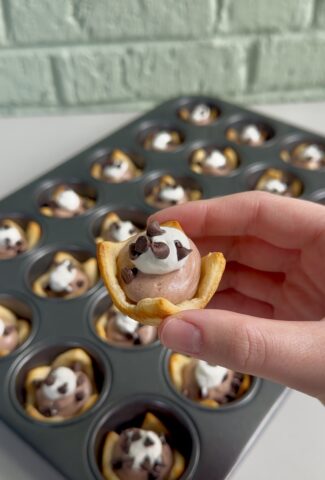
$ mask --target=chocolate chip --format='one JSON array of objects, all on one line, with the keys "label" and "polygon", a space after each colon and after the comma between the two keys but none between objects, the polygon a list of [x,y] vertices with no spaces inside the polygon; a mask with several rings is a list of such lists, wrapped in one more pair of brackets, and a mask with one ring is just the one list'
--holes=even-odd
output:
[{"label": "chocolate chip", "polygon": [[40,407],[39,410],[42,415],[46,417],[52,417],[58,414],[58,410],[56,408],[52,407]]},{"label": "chocolate chip", "polygon": [[75,400],[78,402],[82,401],[85,397],[85,396],[84,392],[80,391],[81,392],[76,392],[75,396]]},{"label": "chocolate chip", "polygon": [[11,248],[10,240],[9,238],[5,238],[4,243],[5,241],[5,246],[7,249]]},{"label": "chocolate chip", "polygon": [[4,336],[8,336],[11,333],[16,329],[14,325],[7,325],[4,330],[3,334]]},{"label": "chocolate chip", "polygon": [[157,480],[159,478],[160,472],[148,472],[148,480]]},{"label": "chocolate chip", "polygon": [[85,380],[85,377],[82,375],[78,375],[76,384],[78,385],[76,386],[79,386],[83,384]]},{"label": "chocolate chip", "polygon": [[77,361],[73,363],[70,367],[74,372],[78,372],[82,371],[83,367],[82,363]]},{"label": "chocolate chip", "polygon": [[120,442],[121,450],[126,454],[130,453],[129,452],[131,440],[130,439],[127,435],[122,433],[121,436],[121,444]]},{"label": "chocolate chip", "polygon": [[181,242],[177,241],[174,242],[177,250],[177,257],[178,261],[182,260],[184,258],[189,255],[192,251],[191,249],[187,249],[186,247],[182,246]]},{"label": "chocolate chip", "polygon": [[235,399],[235,395],[231,393],[230,393],[226,395],[225,396],[226,400],[229,402],[233,401]]},{"label": "chocolate chip", "polygon": [[78,280],[76,283],[77,287],[80,288],[84,286],[84,280]]},{"label": "chocolate chip", "polygon": [[149,241],[147,237],[143,235],[142,235],[138,237],[134,245],[134,249],[136,253],[140,254],[144,253],[148,250],[149,246]]},{"label": "chocolate chip", "polygon": [[39,389],[42,386],[43,382],[42,380],[37,379],[33,381],[33,385],[35,389]]},{"label": "chocolate chip", "polygon": [[166,440],[165,436],[161,434],[159,438],[160,438],[160,440],[163,445],[167,443]]},{"label": "chocolate chip", "polygon": [[141,435],[139,431],[134,431],[131,436],[130,438],[132,443],[133,442],[138,441],[141,437]]},{"label": "chocolate chip", "polygon": [[70,272],[74,269],[74,265],[70,262],[66,265],[68,266],[66,267],[69,272]]},{"label": "chocolate chip", "polygon": [[18,240],[16,243],[17,248],[18,247],[22,246],[22,240]]},{"label": "chocolate chip", "polygon": [[178,203],[178,201],[176,200],[172,200],[169,202],[173,205],[177,205]]},{"label": "chocolate chip", "polygon": [[117,222],[113,222],[111,225],[111,229],[112,228],[116,230],[120,229],[121,225]]},{"label": "chocolate chip", "polygon": [[113,462],[112,461],[112,466],[113,470],[118,470],[122,469],[123,465],[123,464],[122,460],[117,460]]},{"label": "chocolate chip", "polygon": [[68,386],[67,383],[63,383],[60,387],[57,388],[58,393],[62,394],[66,394],[68,390]]},{"label": "chocolate chip", "polygon": [[151,464],[149,456],[145,456],[143,461],[140,466],[143,470],[145,470],[149,471],[151,468]]},{"label": "chocolate chip", "polygon": [[54,375],[50,373],[46,379],[45,379],[44,383],[48,386],[50,386],[54,384],[55,383],[55,379]]},{"label": "chocolate chip", "polygon": [[123,278],[124,283],[128,284],[135,278],[137,271],[137,269],[133,268],[124,267],[121,272],[122,280]]},{"label": "chocolate chip", "polygon": [[133,338],[133,344],[136,345],[140,345],[141,343],[140,337],[138,336],[134,337]]},{"label": "chocolate chip", "polygon": [[143,443],[145,447],[148,447],[153,445],[154,443],[154,442],[151,438],[147,436],[144,441]]},{"label": "chocolate chip", "polygon": [[129,246],[129,256],[131,260],[136,260],[134,259],[138,258],[139,254],[140,253],[136,252],[135,247],[135,243],[131,243]]},{"label": "chocolate chip", "polygon": [[228,373],[226,373],[223,378],[222,381],[223,382],[225,382],[226,381],[228,377]]},{"label": "chocolate chip", "polygon": [[0,227],[3,229],[8,230],[10,227],[10,225],[6,224],[4,224]]},{"label": "chocolate chip", "polygon": [[154,221],[150,223],[149,223],[147,227],[147,231],[146,232],[149,237],[153,237],[156,236],[161,235],[166,232],[164,231],[166,230],[161,229],[158,221]]},{"label": "chocolate chip", "polygon": [[162,242],[153,242],[150,246],[155,257],[159,259],[163,259],[167,258],[170,252],[170,250],[167,244]]},{"label": "chocolate chip", "polygon": [[132,235],[136,233],[137,229],[134,227],[133,227],[129,229],[129,234]]}]

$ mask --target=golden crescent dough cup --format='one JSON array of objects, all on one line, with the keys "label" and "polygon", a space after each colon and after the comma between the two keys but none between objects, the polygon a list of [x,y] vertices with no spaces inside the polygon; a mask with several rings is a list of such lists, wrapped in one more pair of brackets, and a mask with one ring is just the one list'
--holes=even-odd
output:
[{"label": "golden crescent dough cup", "polygon": [[[30,333],[31,327],[30,323],[26,319],[20,318],[10,309],[0,304],[0,317],[4,322],[6,326],[14,325],[17,329],[18,335],[18,345],[13,351],[17,348],[26,340]],[[0,350],[0,358],[12,352],[8,350]]]},{"label": "golden crescent dough cup", "polygon": [[[201,259],[201,272],[197,292],[193,298],[182,302],[177,305],[162,297],[150,298],[145,298],[136,303],[130,302],[126,296],[118,280],[117,259],[122,249],[130,240],[126,241],[117,243],[109,242],[102,242],[97,247],[97,253],[100,272],[106,287],[115,306],[126,315],[144,324],[155,326],[159,326],[162,320],[168,316],[179,313],[180,311],[194,309],[201,309],[206,306],[216,291],[220,282],[225,266],[225,259],[222,253],[218,252],[210,253]],[[170,221],[160,224],[163,226],[175,228],[183,231],[180,225],[177,221]]]},{"label": "golden crescent dough cup", "polygon": [[[25,380],[26,400],[25,408],[27,413],[35,419],[45,422],[54,423],[68,420],[69,418],[73,418],[80,415],[91,408],[96,402],[98,398],[92,361],[89,355],[83,350],[79,348],[75,348],[66,351],[56,357],[50,365],[45,365],[36,367],[30,370],[27,375]],[[93,387],[93,393],[87,401],[78,412],[70,417],[57,416],[49,417],[42,415],[36,407],[36,393],[35,382],[45,380],[51,370],[61,366],[70,367],[75,363],[81,363],[83,370],[89,379]]]},{"label": "golden crescent dough cup", "polygon": [[[111,463],[112,463],[113,451],[115,446],[119,440],[119,434],[113,431],[112,431],[107,434],[104,444],[102,456],[102,471],[103,475],[106,480],[119,480],[119,478],[113,471]],[[156,416],[149,411],[146,415],[140,428],[144,430],[152,431],[159,435],[160,434],[167,435],[168,431],[161,421]],[[166,479],[167,480],[179,480],[185,469],[185,458],[176,450],[172,448],[173,458],[173,465]]]},{"label": "golden crescent dough cup", "polygon": [[[120,149],[116,149],[111,152],[110,156],[112,160],[120,160],[127,164],[130,172],[133,178],[140,176],[142,172],[135,164],[132,160],[131,157],[121,150]],[[113,179],[109,180],[105,179],[103,171],[104,170],[103,165],[99,160],[92,165],[90,173],[92,177],[98,180],[102,180],[113,183],[118,183],[122,180],[115,180]]]}]

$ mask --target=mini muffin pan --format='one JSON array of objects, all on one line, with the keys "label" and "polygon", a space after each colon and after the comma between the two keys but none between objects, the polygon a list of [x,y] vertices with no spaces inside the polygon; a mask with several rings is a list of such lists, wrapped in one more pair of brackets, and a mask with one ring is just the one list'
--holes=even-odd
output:
[{"label": "mini muffin pan", "polygon": [[[285,177],[301,181],[300,198],[325,204],[325,169],[312,170],[290,163],[290,154],[283,156],[283,152],[290,152],[299,143],[324,145],[325,140],[319,136],[214,98],[186,97],[166,102],[4,199],[0,203],[0,217],[36,221],[41,227],[41,239],[32,249],[11,259],[0,261],[0,303],[25,316],[31,324],[30,335],[17,350],[0,359],[0,377],[3,388],[0,398],[0,418],[70,480],[101,479],[100,458],[104,439],[110,430],[120,431],[125,426],[139,426],[146,412],[152,412],[167,425],[186,461],[186,469],[181,479],[220,480],[227,476],[276,407],[286,391],[283,386],[255,378],[250,389],[240,400],[214,409],[190,402],[176,391],[168,377],[168,360],[170,353],[157,342],[147,346],[124,348],[107,344],[97,336],[94,321],[111,304],[101,281],[80,297],[67,300],[39,297],[33,293],[32,282],[45,271],[56,251],[75,252],[82,260],[96,255],[96,238],[100,231],[101,222],[109,211],[116,211],[123,220],[130,220],[140,227],[155,209],[146,202],[146,194],[161,175],[169,174],[196,188],[206,198],[254,189],[262,175],[270,168],[285,172]],[[92,357],[99,396],[97,402],[85,413],[61,423],[45,423],[28,416],[24,409],[24,382],[29,369],[51,362],[56,355],[76,346],[83,349]],[[109,184],[92,177],[91,170],[94,163],[115,149],[131,152],[143,168],[142,174],[127,182]],[[54,185],[72,185],[94,200],[94,204],[82,214],[68,219],[43,216],[39,207],[46,203]],[[191,169],[192,153],[199,148],[224,149],[229,147],[238,154],[238,166],[225,175],[213,176],[196,173]],[[227,131],[246,125],[262,125],[270,134],[263,145],[255,147],[227,140]],[[179,109],[205,103],[216,106],[219,115],[208,125],[196,125],[181,118]],[[178,131],[182,143],[167,151],[144,149],[146,134],[159,131]]]}]

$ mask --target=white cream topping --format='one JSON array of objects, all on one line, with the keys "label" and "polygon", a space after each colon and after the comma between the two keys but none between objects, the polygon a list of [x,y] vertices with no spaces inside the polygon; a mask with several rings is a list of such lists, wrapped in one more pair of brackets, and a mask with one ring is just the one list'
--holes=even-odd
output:
[{"label": "white cream topping", "polygon": [[117,221],[117,226],[115,226],[110,229],[110,233],[112,237],[114,240],[119,242],[124,241],[131,237],[136,232],[130,233],[133,229],[137,228],[133,225],[133,223],[129,221],[119,221],[118,223]]},{"label": "white cream topping", "polygon": [[197,104],[193,109],[191,114],[191,118],[193,122],[200,123],[209,120],[211,114],[211,110],[209,106],[205,104]]},{"label": "white cream topping", "polygon": [[248,142],[256,143],[260,141],[262,136],[260,130],[256,125],[252,124],[244,127],[241,132],[241,137],[243,141]]},{"label": "white cream topping", "polygon": [[103,169],[103,173],[105,177],[117,179],[120,178],[127,172],[128,168],[128,165],[124,160],[117,165],[114,164],[110,165],[106,165]]},{"label": "white cream topping", "polygon": [[180,269],[184,266],[188,259],[188,256],[180,260],[177,259],[177,250],[175,245],[175,241],[179,241],[183,247],[190,249],[190,243],[188,237],[181,231],[175,228],[169,227],[163,227],[164,233],[160,235],[152,237],[152,242],[162,242],[168,245],[169,249],[169,254],[167,258],[163,259],[157,259],[150,248],[139,256],[133,262],[140,271],[147,274],[166,274]]},{"label": "white cream topping", "polygon": [[69,292],[72,290],[71,283],[75,278],[77,272],[75,267],[70,268],[69,266],[71,265],[69,260],[65,260],[54,268],[51,272],[49,276],[49,285],[51,289],[56,292],[68,291]]},{"label": "white cream topping", "polygon": [[73,212],[77,210],[80,206],[81,202],[81,200],[79,196],[75,191],[71,189],[67,189],[57,194],[55,199],[58,206],[63,209]]},{"label": "white cream topping", "polygon": [[265,185],[265,190],[279,194],[282,194],[286,192],[287,188],[287,184],[280,180],[276,179],[268,179]]},{"label": "white cream topping", "polygon": [[4,333],[6,326],[5,322],[0,318],[0,337],[2,337]]},{"label": "white cream topping", "polygon": [[[128,454],[133,459],[133,463],[132,468],[136,470],[141,469],[141,465],[148,457],[151,467],[157,462],[161,462],[162,452],[163,448],[162,443],[158,435],[154,432],[140,429],[139,431],[140,437],[139,439],[131,442]],[[151,440],[152,445],[145,446],[144,442],[147,438]],[[133,432],[128,432],[129,436],[132,438]]]},{"label": "white cream topping", "polygon": [[[77,378],[75,372],[71,369],[67,367],[62,366],[55,369],[51,372],[51,375],[54,379],[54,383],[51,385],[47,385],[43,383],[41,388],[44,396],[50,400],[56,400],[74,393],[76,389],[77,385]],[[61,393],[57,390],[64,385],[66,389],[65,393]]]},{"label": "white cream topping", "polygon": [[120,312],[117,312],[114,318],[114,319],[116,326],[120,332],[132,334],[135,333],[139,326],[139,322],[136,321]]},{"label": "white cream topping", "polygon": [[8,227],[10,228],[6,228],[2,227],[0,227],[0,246],[5,247],[8,243],[11,247],[15,246],[18,242],[22,240],[21,234],[20,233],[18,229],[13,226]]},{"label": "white cream topping", "polygon": [[321,162],[322,160],[325,156],[325,152],[318,145],[314,144],[310,144],[303,152],[303,157],[306,158],[310,159],[316,162]]},{"label": "white cream topping", "polygon": [[213,366],[202,360],[198,360],[195,370],[195,378],[203,396],[206,396],[210,388],[214,388],[220,385],[228,371],[228,369],[221,366]]},{"label": "white cream topping", "polygon": [[185,190],[184,189],[181,185],[178,185],[174,188],[167,186],[162,188],[159,193],[159,198],[164,201],[180,201],[184,198],[185,194]]},{"label": "white cream topping", "polygon": [[227,160],[224,154],[219,150],[213,150],[206,158],[203,163],[207,166],[213,168],[221,168],[227,165]]},{"label": "white cream topping", "polygon": [[168,146],[172,140],[172,135],[167,131],[161,131],[154,135],[153,139],[152,140],[152,147],[158,150],[164,150],[168,148]]}]

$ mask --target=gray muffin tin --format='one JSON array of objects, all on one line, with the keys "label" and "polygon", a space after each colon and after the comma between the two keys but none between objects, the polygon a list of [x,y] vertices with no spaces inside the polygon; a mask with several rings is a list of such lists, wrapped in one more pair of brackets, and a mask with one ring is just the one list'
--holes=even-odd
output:
[{"label": "gray muffin tin", "polygon": [[[325,172],[303,170],[280,160],[280,150],[296,142],[308,140],[323,143],[322,137],[219,100],[203,97],[191,97],[171,100],[161,105],[4,199],[0,203],[0,217],[19,217],[35,219],[42,227],[42,236],[38,247],[13,259],[0,261],[0,303],[22,310],[31,318],[32,328],[30,337],[18,350],[0,360],[0,376],[3,387],[0,399],[0,418],[66,477],[72,480],[102,479],[98,465],[104,437],[108,431],[140,423],[146,410],[156,413],[170,429],[174,445],[187,457],[187,469],[181,479],[218,480],[226,477],[284,395],[284,387],[261,379],[254,379],[253,386],[244,398],[216,410],[201,407],[188,400],[175,391],[168,376],[168,360],[170,353],[157,342],[149,346],[124,349],[106,344],[95,335],[94,318],[110,304],[102,281],[80,298],[65,300],[39,298],[31,291],[31,281],[47,267],[54,252],[61,249],[74,251],[83,259],[88,255],[96,255],[94,235],[98,230],[100,219],[109,210],[120,211],[141,224],[154,209],[146,204],[144,194],[149,184],[162,174],[169,172],[198,186],[206,198],[252,189],[259,172],[268,167],[277,167],[294,174],[304,183],[302,198],[323,202],[325,198]],[[100,392],[99,401],[87,413],[60,424],[46,424],[30,418],[24,411],[23,381],[28,369],[51,360],[62,351],[73,346],[81,346],[92,356],[96,370],[96,380]],[[96,206],[80,216],[70,219],[48,218],[39,213],[39,203],[45,200],[49,190],[55,183],[79,183],[83,190],[96,197]],[[136,156],[144,167],[143,175],[131,181],[119,184],[108,184],[91,177],[90,170],[92,163],[113,148],[122,148]],[[189,155],[198,145],[219,146],[232,145],[240,157],[240,166],[226,177],[215,177],[196,174],[189,169]],[[230,125],[243,121],[262,123],[270,127],[275,135],[260,148],[234,144],[225,139],[225,131]],[[141,143],[144,133],[152,127],[172,127],[184,134],[184,143],[173,152],[158,152],[143,150]],[[180,119],[177,114],[179,107],[185,104],[205,101],[216,103],[222,115],[212,124],[207,126],[195,126]]]}]

